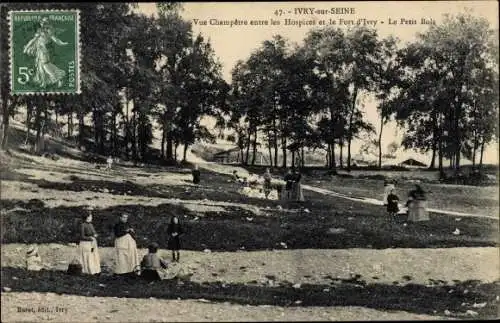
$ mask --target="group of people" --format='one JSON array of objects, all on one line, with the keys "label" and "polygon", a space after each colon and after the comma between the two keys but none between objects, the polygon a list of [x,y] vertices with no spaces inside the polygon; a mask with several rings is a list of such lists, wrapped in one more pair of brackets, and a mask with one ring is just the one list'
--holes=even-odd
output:
[{"label": "group of people", "polygon": [[[136,241],[136,234],[134,230],[128,222],[129,215],[126,213],[122,213],[118,222],[113,226],[115,254],[115,261],[114,274],[128,276],[140,273],[140,276],[148,280],[155,280],[161,277],[160,271],[167,268],[167,262],[160,258],[157,253],[159,247],[157,243],[151,243],[148,247],[148,252],[140,262]],[[78,259],[81,266],[81,270],[83,274],[97,275],[101,273],[100,259],[97,241],[98,235],[92,223],[92,213],[90,212],[84,216],[84,220],[80,226],[80,232],[78,254]],[[178,217],[174,215],[171,219],[167,229],[168,239],[168,247],[172,252],[172,262],[180,262],[180,250],[181,246],[180,237],[183,233],[182,227]]]},{"label": "group of people", "polygon": [[302,175],[294,169],[292,170],[289,169],[284,177],[285,184],[284,189],[282,187],[281,190],[280,199],[283,201],[290,201],[303,202],[305,201],[301,182],[302,178]]},{"label": "group of people", "polygon": [[[425,192],[420,185],[416,184],[414,189],[410,191],[408,195],[408,199],[405,205],[407,209],[408,221],[414,222],[423,221],[429,221],[429,216],[427,210],[427,200]],[[395,193],[395,186],[393,182],[386,180],[384,183],[384,197],[383,202],[391,219],[392,219],[400,212],[399,203],[400,199]]]},{"label": "group of people", "polygon": [[305,202],[301,181],[302,183],[302,175],[294,169],[293,170],[289,169],[283,179],[285,185],[275,184],[271,183],[273,178],[269,168],[266,168],[264,174],[258,178],[253,175],[249,178],[239,176],[236,170],[233,171],[232,176],[234,181],[242,184],[243,188],[254,188],[259,187],[262,183],[262,189],[265,199],[269,199],[272,191],[275,189],[277,194],[277,199],[284,202],[288,201]]}]

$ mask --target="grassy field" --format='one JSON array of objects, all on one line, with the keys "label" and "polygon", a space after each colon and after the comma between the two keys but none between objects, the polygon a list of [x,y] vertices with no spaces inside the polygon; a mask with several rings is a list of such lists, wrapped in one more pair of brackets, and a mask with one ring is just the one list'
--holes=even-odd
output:
[{"label": "grassy field", "polygon": [[[404,203],[407,199],[408,194],[418,183],[427,193],[429,208],[440,209],[459,212],[492,216],[499,216],[499,186],[472,186],[445,184],[437,183],[438,172],[411,170],[413,171],[380,171],[354,170],[350,172],[340,171],[338,176],[327,175],[324,169],[318,170],[307,170],[303,177],[304,184],[322,188],[353,197],[383,200],[384,179],[389,178],[396,181],[396,194]],[[245,167],[250,171],[261,175],[264,171],[265,167]],[[283,170],[274,170],[275,177],[283,178]]]},{"label": "grassy field", "polygon": [[[57,161],[16,153],[10,157],[4,157],[1,174],[2,208],[2,287],[7,286],[11,292],[54,293],[80,296],[171,299],[207,299],[212,302],[256,306],[268,305],[287,308],[338,307],[356,307],[439,316],[464,317],[467,310],[475,311],[474,318],[491,318],[498,315],[498,261],[492,260],[498,247],[499,224],[496,220],[484,218],[461,218],[432,214],[430,221],[423,223],[408,223],[403,215],[393,220],[388,219],[382,207],[306,191],[306,202],[302,204],[280,204],[275,201],[251,198],[240,193],[240,184],[231,182],[229,176],[202,169],[202,185],[191,185],[189,169],[118,166],[110,172],[95,168],[85,162],[63,158]],[[186,231],[182,241],[183,249],[181,267],[184,274],[172,279],[149,285],[133,280],[128,282],[110,277],[69,277],[62,272],[75,251],[68,245],[77,241],[76,229],[80,218],[89,206],[94,207],[94,224],[100,236],[99,243],[105,264],[112,264],[112,238],[109,231],[123,210],[131,213],[130,221],[136,232],[138,246],[143,249],[152,241],[158,242],[163,250],[166,246],[166,225],[173,214],[179,215]],[[381,182],[339,178],[329,181],[306,177],[308,184],[368,197],[368,192],[379,194]],[[464,190],[449,186],[447,191],[430,189],[464,206],[481,207],[481,203],[493,208],[493,198],[478,199],[486,193],[475,188]],[[31,243],[39,243],[48,269],[41,272],[28,272],[20,268],[24,248]],[[461,230],[460,236],[451,233],[457,228]],[[473,304],[487,302],[479,307]],[[409,187],[397,185],[402,190]]]}]

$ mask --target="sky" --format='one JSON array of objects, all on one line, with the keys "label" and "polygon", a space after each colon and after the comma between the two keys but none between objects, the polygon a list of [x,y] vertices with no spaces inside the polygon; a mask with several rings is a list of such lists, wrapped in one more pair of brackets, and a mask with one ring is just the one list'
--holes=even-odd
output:
[{"label": "sky", "polygon": [[[445,13],[453,15],[470,9],[473,15],[484,17],[489,21],[492,29],[498,30],[498,1],[409,1],[329,2],[292,2],[192,2],[183,4],[182,17],[192,22],[194,34],[200,33],[210,41],[222,65],[223,78],[230,83],[231,70],[238,60],[246,60],[253,50],[257,49],[265,40],[271,39],[273,35],[280,34],[291,42],[300,44],[311,29],[320,28],[320,20],[328,24],[334,20],[334,27],[347,28],[349,24],[367,21],[376,29],[381,38],[391,35],[397,37],[403,45],[416,39],[417,33],[425,32],[430,25],[422,24],[422,19],[428,21],[433,20],[437,25],[441,22]],[[401,140],[402,130],[397,128],[393,121],[384,128],[382,140],[387,144]],[[378,127],[379,119],[375,103],[368,100],[365,104],[364,111],[366,119]],[[137,11],[147,15],[156,15],[156,3],[139,3]],[[484,161],[498,163],[498,145],[487,148]],[[215,20],[220,21],[228,21],[233,20],[246,21],[247,25],[230,26],[214,24]],[[314,21],[315,26],[285,25],[287,19],[298,21]],[[268,22],[268,25],[251,25],[251,22]],[[195,24],[194,20],[207,21],[207,25]],[[279,21],[279,25],[271,25],[271,19],[275,22]],[[330,10],[341,10],[338,14]],[[357,142],[354,149],[362,143]]]}]

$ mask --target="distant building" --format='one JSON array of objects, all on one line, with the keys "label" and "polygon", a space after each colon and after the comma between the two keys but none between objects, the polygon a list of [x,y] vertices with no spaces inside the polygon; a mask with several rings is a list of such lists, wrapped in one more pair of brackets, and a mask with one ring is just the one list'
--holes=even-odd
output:
[{"label": "distant building", "polygon": [[420,168],[424,168],[428,167],[428,165],[413,158],[409,158],[404,160],[398,164],[399,166],[412,167]]},{"label": "distant building", "polygon": [[[242,154],[240,149],[236,147],[231,149],[220,152],[213,154],[212,160],[215,162],[228,164],[235,163],[241,163],[246,156],[246,150],[244,150]],[[258,165],[268,165],[269,159],[261,152],[257,150],[255,164]],[[251,162],[253,157],[253,150],[250,148],[248,161]]]}]

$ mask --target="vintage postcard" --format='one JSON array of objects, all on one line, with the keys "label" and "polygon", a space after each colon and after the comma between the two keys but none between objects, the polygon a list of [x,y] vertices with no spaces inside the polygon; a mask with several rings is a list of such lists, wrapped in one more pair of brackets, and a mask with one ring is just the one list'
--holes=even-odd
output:
[{"label": "vintage postcard", "polygon": [[177,322],[260,321],[402,321],[499,319],[500,296],[499,220],[499,44],[498,3],[493,1],[306,1],[274,2],[224,2],[0,3],[0,76],[1,322]]}]

